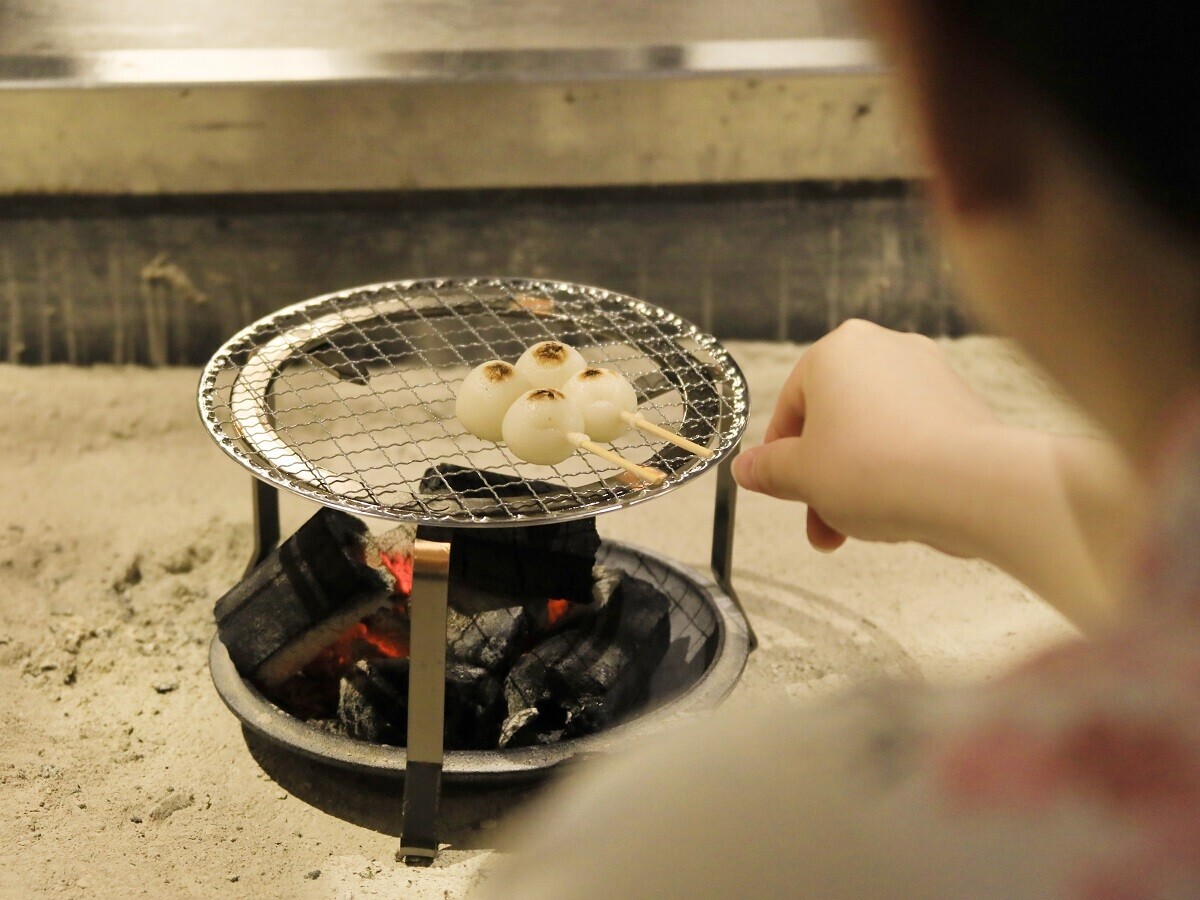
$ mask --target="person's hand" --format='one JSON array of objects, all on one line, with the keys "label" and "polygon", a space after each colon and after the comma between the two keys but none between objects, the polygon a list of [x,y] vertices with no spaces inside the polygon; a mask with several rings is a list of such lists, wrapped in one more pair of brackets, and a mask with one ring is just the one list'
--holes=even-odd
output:
[{"label": "person's hand", "polygon": [[848,321],[805,351],[784,385],[762,446],[745,451],[734,463],[734,473],[740,486],[779,498],[808,503],[808,537],[815,548],[833,551],[849,536],[878,541],[919,540],[949,552],[967,555],[975,550],[959,541],[946,521],[944,492],[955,489],[951,477],[965,467],[954,457],[972,453],[972,447],[1002,428],[985,402],[950,368],[936,344],[924,336],[894,332],[860,320]]}]

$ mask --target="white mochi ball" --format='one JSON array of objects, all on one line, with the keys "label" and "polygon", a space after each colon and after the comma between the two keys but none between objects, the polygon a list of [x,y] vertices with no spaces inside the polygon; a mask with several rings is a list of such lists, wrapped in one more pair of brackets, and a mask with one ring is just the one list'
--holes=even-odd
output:
[{"label": "white mochi ball", "polygon": [[578,351],[566,344],[556,341],[549,340],[537,343],[527,349],[516,362],[516,369],[529,383],[532,388],[560,389],[568,378],[587,367],[587,363]]},{"label": "white mochi ball", "polygon": [[491,360],[476,367],[465,377],[458,390],[456,404],[456,415],[466,430],[482,439],[497,442],[502,441],[502,422],[509,408],[517,398],[531,388],[511,363],[499,360]]},{"label": "white mochi ball", "polygon": [[504,417],[502,427],[504,441],[513,454],[527,462],[544,465],[556,465],[573,454],[577,447],[566,437],[569,432],[579,433],[583,431],[583,417],[577,408],[559,391],[552,389],[535,389],[525,393],[513,403]]},{"label": "white mochi ball", "polygon": [[637,396],[631,384],[619,373],[612,370],[598,367],[588,367],[570,377],[563,385],[562,392],[582,413],[584,421],[584,431],[595,441],[613,441],[629,430],[630,426],[622,417],[622,413],[635,413],[637,408]]}]

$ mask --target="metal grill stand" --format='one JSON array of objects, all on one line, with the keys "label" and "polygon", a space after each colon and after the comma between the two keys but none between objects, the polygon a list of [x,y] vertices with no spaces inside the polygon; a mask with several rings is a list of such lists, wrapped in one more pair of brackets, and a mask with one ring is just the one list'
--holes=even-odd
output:
[{"label": "metal grill stand", "polygon": [[[351,289],[287,307],[249,326],[224,344],[203,372],[198,399],[202,420],[220,447],[254,474],[255,565],[280,542],[278,487],[323,505],[370,517],[417,524],[418,534],[442,540],[456,529],[514,527],[584,518],[656,498],[715,466],[719,469],[710,558],[713,576],[745,620],[730,579],[736,490],[730,466],[749,414],[746,381],[717,340],[658,307],[602,289],[536,279],[452,278],[390,283]],[[594,363],[621,371],[635,387],[641,413],[711,451],[708,459],[632,432],[613,443],[626,457],[665,475],[656,485],[629,482],[620,468],[577,455],[554,467],[531,466],[502,447],[467,434],[453,416],[455,389],[470,368],[493,358],[515,358],[524,348],[548,337],[575,346]],[[438,853],[436,822],[444,757],[443,732],[448,584],[444,578],[415,573],[412,593],[408,729],[402,845],[398,855],[410,864],[428,864]],[[497,474],[504,485],[459,486],[444,473],[463,468]]]},{"label": "metal grill stand", "polygon": [[[402,838],[396,858],[410,865],[430,865],[438,853],[437,825],[444,747],[445,664],[448,592],[445,577],[414,572],[410,609],[411,616],[407,762],[405,772]],[[745,618],[745,611],[731,581],[737,487],[731,469],[734,452],[719,466],[712,535],[711,562],[713,576]],[[278,545],[280,538],[278,489],[255,478],[252,484],[254,550],[247,571],[251,571]],[[746,617],[751,651],[757,646],[757,639]],[[440,539],[446,532],[440,528],[436,535]],[[419,527],[418,536],[426,536]]]}]

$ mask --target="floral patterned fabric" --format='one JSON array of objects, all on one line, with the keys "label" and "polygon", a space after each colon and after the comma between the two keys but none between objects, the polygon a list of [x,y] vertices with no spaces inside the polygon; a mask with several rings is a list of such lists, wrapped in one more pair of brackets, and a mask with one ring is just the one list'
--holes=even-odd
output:
[{"label": "floral patterned fabric", "polygon": [[1081,853],[1062,870],[1061,895],[1089,900],[1138,900],[1165,897],[1200,897],[1200,404],[1185,415],[1162,460],[1158,480],[1157,523],[1141,550],[1132,623],[1090,642],[1061,647],[1042,655],[984,692],[984,702],[955,725],[930,738],[926,759],[933,790],[960,814],[997,814],[1033,820],[1067,809],[1076,810],[1107,836],[1092,854]]}]

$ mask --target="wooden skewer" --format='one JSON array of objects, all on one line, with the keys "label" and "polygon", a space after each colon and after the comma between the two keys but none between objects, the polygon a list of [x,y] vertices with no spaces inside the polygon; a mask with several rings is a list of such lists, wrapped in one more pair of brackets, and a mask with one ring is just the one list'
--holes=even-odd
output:
[{"label": "wooden skewer", "polygon": [[614,451],[593,441],[585,434],[577,432],[568,432],[566,436],[568,441],[577,448],[589,452],[602,458],[611,463],[620,467],[634,475],[642,481],[651,484],[656,484],[664,478],[663,474],[657,470],[642,466],[632,462]]},{"label": "wooden skewer", "polygon": [[[645,483],[645,478],[623,470],[614,480],[618,484],[633,487],[642,487]],[[642,467],[643,471],[648,471],[654,479],[654,483],[658,483],[666,478],[666,473],[654,468]]]},{"label": "wooden skewer", "polygon": [[712,451],[669,430],[647,420],[639,414],[622,412],[621,417],[627,423],[632,426],[676,445],[702,458],[709,459],[714,455]]}]

